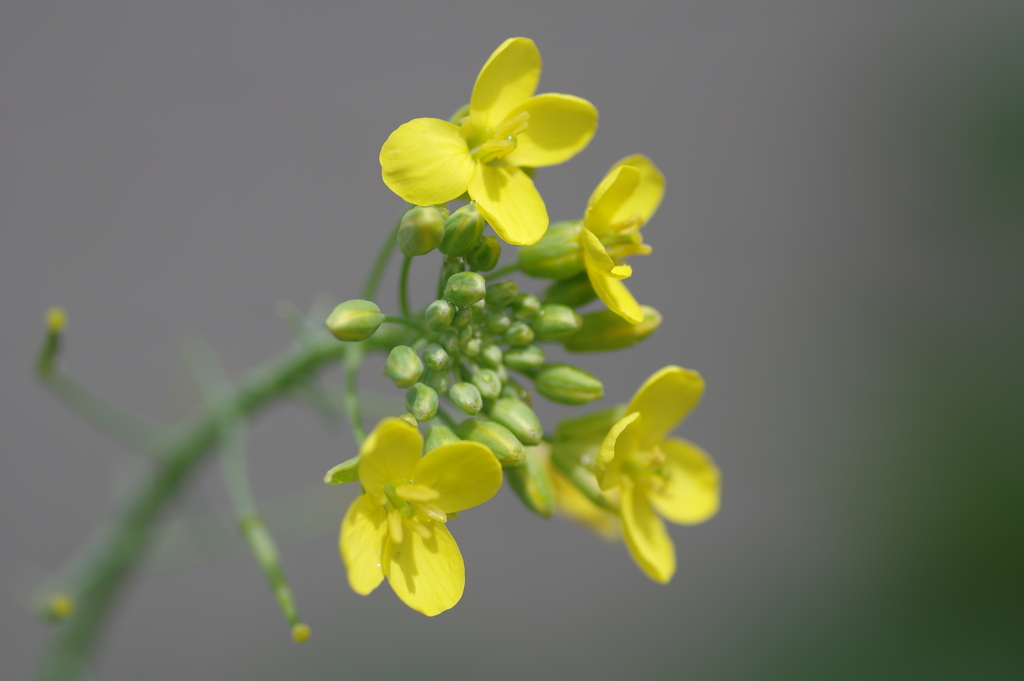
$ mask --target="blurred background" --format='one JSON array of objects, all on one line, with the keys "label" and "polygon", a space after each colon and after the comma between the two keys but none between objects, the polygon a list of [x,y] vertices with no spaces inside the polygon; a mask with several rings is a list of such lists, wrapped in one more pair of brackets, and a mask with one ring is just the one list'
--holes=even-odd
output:
[{"label": "blurred background", "polygon": [[[706,447],[724,472],[723,507],[716,519],[698,527],[672,527],[680,568],[670,586],[655,585],[636,569],[625,550],[565,521],[534,517],[508,492],[458,520],[454,531],[467,561],[467,591],[456,609],[430,620],[406,608],[385,586],[365,599],[350,592],[336,548],[337,524],[357,489],[324,487],[324,471],[356,453],[345,425],[324,429],[316,412],[289,404],[269,410],[249,442],[256,497],[280,535],[284,565],[313,639],[297,646],[246,546],[234,538],[217,466],[210,466],[176,505],[161,549],[127,591],[102,645],[96,677],[103,680],[337,678],[500,679],[1024,679],[1024,4],[1008,2],[697,2],[675,3],[442,2],[417,4],[312,2],[40,3],[9,0],[0,6],[0,581],[0,678],[29,678],[48,632],[29,610],[33,589],[73,554],[146,463],[83,423],[34,381],[31,371],[48,305],[69,309],[64,366],[83,383],[150,416],[173,423],[199,404],[179,355],[186,332],[202,333],[236,376],[286,346],[292,335],[273,312],[279,299],[307,308],[318,294],[357,298],[371,257],[403,205],[380,181],[377,153],[390,131],[414,116],[447,117],[468,99],[475,76],[490,52],[510,35],[533,37],[546,60],[540,91],[568,92],[593,101],[601,113],[599,134],[573,162],[537,173],[552,219],[576,219],[610,164],[629,153],[649,153],[668,176],[668,195],[644,234],[655,253],[634,261],[633,293],[666,315],[662,329],[637,350],[573,359],[605,380],[607,405],[627,401],[646,375],[671,362],[700,370],[709,384],[706,399],[677,433]],[[380,379],[376,359],[364,371],[365,386],[395,399],[402,394]],[[433,257],[413,273],[424,284],[436,277]],[[396,310],[393,266],[381,300]],[[570,409],[542,411],[548,429]]]}]

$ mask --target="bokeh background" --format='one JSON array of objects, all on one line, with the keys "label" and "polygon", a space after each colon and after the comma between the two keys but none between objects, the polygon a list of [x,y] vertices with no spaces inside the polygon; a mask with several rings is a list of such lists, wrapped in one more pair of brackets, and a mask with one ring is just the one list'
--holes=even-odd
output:
[{"label": "bokeh background", "polygon": [[[0,5],[0,638],[0,678],[29,678],[47,633],[28,608],[33,589],[73,554],[145,463],[82,422],[36,384],[30,372],[48,305],[62,304],[70,313],[64,366],[83,382],[147,415],[173,422],[198,404],[179,356],[186,331],[205,335],[236,375],[284,347],[292,336],[272,311],[280,299],[305,307],[324,291],[338,300],[357,296],[371,256],[402,206],[380,181],[377,153],[388,133],[411,117],[448,115],[467,100],[475,75],[490,52],[509,35],[532,36],[546,60],[540,91],[569,92],[593,100],[602,115],[597,137],[575,160],[537,175],[553,219],[578,218],[593,187],[618,157],[645,151],[665,170],[670,192],[645,234],[655,253],[634,263],[633,292],[667,317],[661,331],[634,351],[575,360],[605,380],[607,404],[626,401],[645,376],[671,362],[700,370],[709,382],[706,399],[679,432],[712,452],[724,475],[723,511],[704,526],[672,529],[681,565],[668,587],[648,582],[624,551],[569,523],[533,517],[509,492],[457,521],[455,533],[468,563],[467,592],[457,608],[432,620],[406,609],[385,586],[366,599],[350,592],[335,547],[337,524],[356,490],[321,485],[324,470],[355,453],[345,425],[325,428],[313,410],[287,405],[268,411],[254,431],[249,452],[258,499],[280,535],[285,567],[314,638],[295,645],[261,574],[231,528],[216,465],[177,503],[163,547],[129,589],[104,640],[96,677],[103,680],[340,678],[497,679],[1020,679],[1024,668],[1024,4],[1009,2],[629,2],[497,2],[375,3],[305,2],[45,3],[10,0]],[[370,364],[364,374],[368,388],[395,397]],[[424,284],[433,278],[433,264],[415,270]],[[568,409],[544,412],[548,428]],[[395,308],[393,282],[381,298]]]}]

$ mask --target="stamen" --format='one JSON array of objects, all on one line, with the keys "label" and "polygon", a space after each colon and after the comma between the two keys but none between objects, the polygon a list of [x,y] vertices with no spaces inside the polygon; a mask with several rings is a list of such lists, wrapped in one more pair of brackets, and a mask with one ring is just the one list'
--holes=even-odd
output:
[{"label": "stamen", "polygon": [[448,516],[441,509],[434,505],[429,503],[416,503],[417,517],[421,514],[425,518],[442,523],[446,523]]},{"label": "stamen", "polygon": [[402,514],[393,510],[388,515],[388,526],[391,540],[398,545],[404,541],[404,534]]},{"label": "stamen", "polygon": [[518,135],[525,131],[528,127],[529,113],[524,111],[513,117],[505,120],[494,128],[491,135],[496,138],[502,138],[511,135]]},{"label": "stamen", "polygon": [[395,487],[395,492],[399,497],[408,501],[419,502],[431,501],[439,498],[440,494],[435,490],[424,485],[402,484]]},{"label": "stamen", "polygon": [[480,147],[472,152],[475,157],[482,163],[488,163],[499,159],[510,153],[516,149],[518,143],[517,138],[513,135],[508,135],[501,139],[490,139],[483,142]]},{"label": "stamen", "polygon": [[422,523],[415,519],[411,519],[410,524],[415,532],[425,539],[429,539],[433,533],[428,524]]}]

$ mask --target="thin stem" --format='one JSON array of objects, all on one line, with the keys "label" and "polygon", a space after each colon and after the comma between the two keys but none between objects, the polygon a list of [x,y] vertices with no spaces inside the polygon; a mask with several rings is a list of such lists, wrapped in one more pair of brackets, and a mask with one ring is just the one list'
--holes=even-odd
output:
[{"label": "thin stem", "polygon": [[362,419],[358,389],[358,378],[364,352],[356,345],[346,354],[345,365],[345,384],[343,396],[343,404],[357,446],[361,447],[366,437]]},{"label": "thin stem", "polygon": [[373,268],[368,276],[362,295],[363,299],[372,301],[375,299],[381,278],[386,268],[392,252],[397,242],[398,230],[405,213],[412,204],[407,205],[385,241],[375,261]]},{"label": "thin stem", "polygon": [[519,265],[518,260],[505,266],[484,275],[484,279],[488,281],[501,277],[519,270]]},{"label": "thin stem", "polygon": [[405,256],[402,266],[399,283],[399,297],[400,309],[403,316],[407,318],[412,317],[409,301],[408,282],[409,273],[412,261],[412,256]]},{"label": "thin stem", "polygon": [[458,427],[458,423],[443,409],[439,407],[437,411],[437,416],[450,428],[454,430]]},{"label": "thin stem", "polygon": [[383,315],[383,322],[398,324],[413,328],[424,334],[429,333],[428,329],[418,322],[412,319],[406,317],[389,315]]}]

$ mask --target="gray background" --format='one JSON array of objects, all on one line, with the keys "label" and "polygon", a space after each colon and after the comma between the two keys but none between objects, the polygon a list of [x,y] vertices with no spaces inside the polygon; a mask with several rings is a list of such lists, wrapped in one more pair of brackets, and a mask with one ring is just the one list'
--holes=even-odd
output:
[{"label": "gray background", "polygon": [[[29,677],[46,633],[27,608],[33,588],[73,553],[141,465],[136,457],[83,424],[35,383],[30,372],[47,306],[60,303],[71,312],[64,365],[83,382],[147,414],[172,422],[197,404],[178,355],[185,330],[203,332],[237,374],[285,346],[291,336],[272,311],[282,297],[305,307],[321,292],[353,298],[401,202],[380,182],[377,152],[388,133],[411,117],[448,115],[467,100],[475,75],[491,50],[509,35],[535,38],[546,62],[540,89],[586,96],[601,112],[599,135],[573,162],[538,173],[552,219],[576,218],[609,164],[628,153],[648,152],[668,176],[668,197],[644,233],[655,254],[635,261],[631,290],[666,315],[664,327],[639,350],[577,359],[605,380],[608,404],[626,400],[648,373],[670,362],[699,369],[710,386],[704,402],[679,432],[708,448],[724,472],[723,509],[716,519],[695,528],[673,527],[680,569],[668,587],[648,582],[620,545],[607,545],[575,524],[533,517],[506,491],[453,526],[468,565],[467,592],[455,610],[430,620],[408,609],[385,586],[366,599],[349,591],[335,545],[336,527],[355,490],[321,486],[324,470],[355,452],[345,427],[325,431],[309,409],[281,406],[261,420],[251,442],[251,467],[258,498],[281,531],[284,563],[313,640],[295,645],[259,571],[238,541],[218,541],[213,519],[227,511],[215,466],[175,509],[196,519],[131,586],[105,639],[99,679],[279,678],[1008,679],[1024,676],[1024,425],[1024,317],[1024,12],[1020,3],[483,3],[386,4],[215,2],[42,3],[6,1],[0,7],[0,545],[0,678]],[[396,396],[369,365],[367,386]],[[552,409],[543,415],[550,428],[567,409]],[[434,262],[415,271],[426,285]],[[393,283],[382,298],[395,310]]]}]

